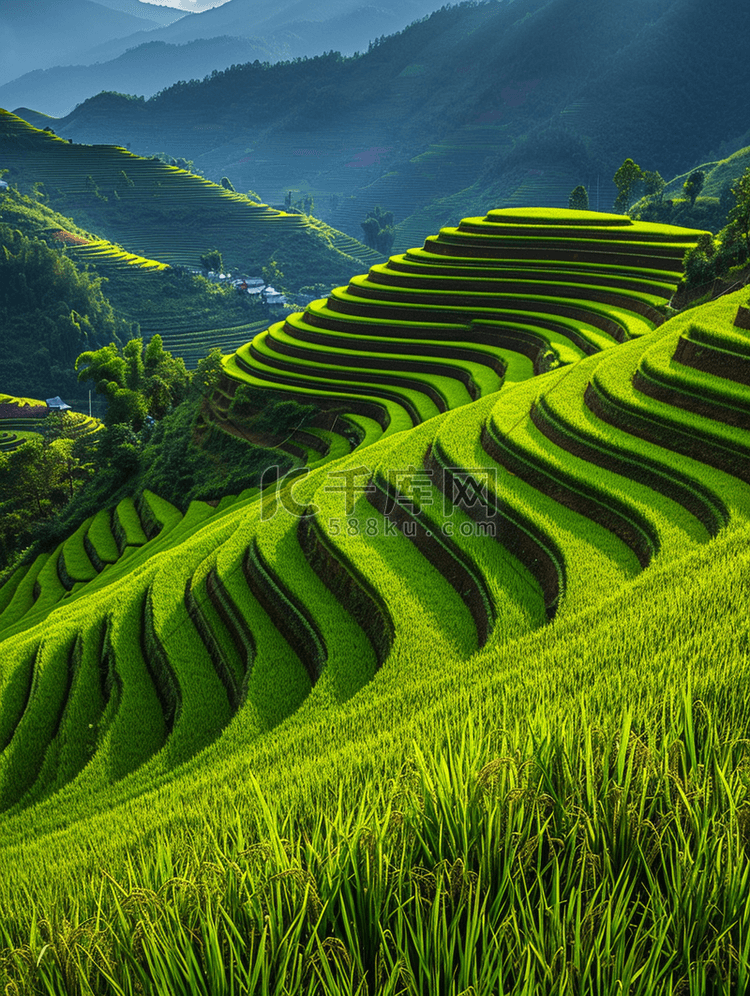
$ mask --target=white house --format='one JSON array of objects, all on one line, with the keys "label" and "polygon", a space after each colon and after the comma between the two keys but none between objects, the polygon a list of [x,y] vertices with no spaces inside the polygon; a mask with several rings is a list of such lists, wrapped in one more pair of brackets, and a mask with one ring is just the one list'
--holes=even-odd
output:
[{"label": "white house", "polygon": [[52,398],[46,399],[46,406],[52,411],[56,411],[63,412],[72,410],[72,407],[63,402],[59,395]]}]

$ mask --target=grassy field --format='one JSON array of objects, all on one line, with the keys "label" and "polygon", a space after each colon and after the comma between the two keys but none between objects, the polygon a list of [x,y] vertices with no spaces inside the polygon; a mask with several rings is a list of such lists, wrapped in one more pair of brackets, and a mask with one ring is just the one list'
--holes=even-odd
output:
[{"label": "grassy field", "polygon": [[[627,220],[516,212],[469,220],[438,236],[411,259],[399,256],[257,338],[226,363],[225,376],[331,408],[331,424],[308,435],[309,467],[215,506],[195,501],[184,515],[153,495],[97,513],[55,551],[18,572],[0,590],[0,794],[6,818],[0,824],[0,979],[8,992],[52,993],[487,994],[725,994],[748,992],[748,639],[746,604],[750,530],[750,427],[735,415],[747,404],[747,337],[733,322],[746,290],[664,321],[659,313],[695,233],[627,225]],[[377,324],[385,307],[399,320]]]}]

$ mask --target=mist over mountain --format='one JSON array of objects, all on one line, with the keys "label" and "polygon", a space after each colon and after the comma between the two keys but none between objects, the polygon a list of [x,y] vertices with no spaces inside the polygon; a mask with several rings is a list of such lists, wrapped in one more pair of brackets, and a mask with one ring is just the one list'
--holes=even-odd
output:
[{"label": "mist over mountain", "polygon": [[[360,221],[377,203],[394,212],[397,225],[422,212],[417,228],[403,233],[407,241],[487,202],[565,204],[571,188],[581,182],[592,191],[593,207],[610,208],[614,193],[611,178],[624,157],[633,156],[643,168],[675,175],[706,159],[709,151],[748,130],[744,103],[735,98],[750,85],[744,40],[750,29],[750,12],[724,1],[707,11],[693,0],[635,0],[627,8],[583,0],[516,0],[511,4],[467,4],[442,10],[375,45],[358,59],[346,59],[335,53],[290,64],[235,66],[202,81],[181,82],[145,102],[104,94],[87,101],[53,127],[74,141],[125,144],[145,155],[162,151],[194,161],[212,180],[227,175],[237,189],[254,189],[269,203],[313,196],[317,214],[351,234],[361,234]],[[231,11],[234,0],[212,14]]]},{"label": "mist over mountain", "polygon": [[[53,60],[38,61],[30,48],[24,55],[24,74],[18,72],[5,76],[6,86],[0,86],[0,105],[7,107],[27,105],[56,116],[68,114],[79,103],[100,90],[115,90],[147,97],[181,79],[194,79],[241,62],[286,60],[334,50],[347,54],[366,49],[372,39],[401,30],[411,22],[434,11],[439,0],[383,0],[376,4],[361,0],[299,0],[283,4],[230,0],[226,4],[186,16],[176,8],[153,8],[170,12],[162,17],[173,23],[160,27],[154,24],[133,33],[92,38],[88,45],[73,47],[62,62],[59,47]],[[107,5],[130,11],[155,6],[136,0],[107,0]]]},{"label": "mist over mountain", "polygon": [[104,64],[78,65],[34,70],[0,87],[0,105],[6,107],[27,106],[46,109],[46,113],[56,116],[67,113],[94,93],[102,91],[130,92],[135,90],[139,96],[150,96],[182,79],[202,78],[218,67],[258,60],[264,61],[276,58],[278,51],[264,45],[236,38],[223,37],[171,46],[163,41],[149,41]]},{"label": "mist over mountain", "polygon": [[434,0],[381,0],[377,5],[365,3],[360,0],[230,0],[222,5],[203,12],[197,17],[183,23],[175,23],[160,31],[160,39],[173,42],[182,42],[222,35],[245,37],[262,37],[296,25],[325,23],[332,29],[338,20],[358,11],[381,14],[383,21],[390,20],[390,31],[400,30],[413,20],[435,10],[439,4]]},{"label": "mist over mountain", "polygon": [[[0,0],[0,82],[8,82],[32,68],[44,68],[74,61],[93,45],[115,38],[120,38],[141,30],[148,30],[159,27],[155,21],[88,0],[68,0],[63,4],[47,0],[37,0],[33,4],[20,0]],[[148,9],[146,3],[136,5]]]},{"label": "mist over mountain", "polygon": [[169,24],[195,9],[194,5],[188,5],[188,9],[184,10],[177,6],[153,3],[146,0],[96,0],[96,2],[106,7],[141,18],[145,18],[161,26]]}]

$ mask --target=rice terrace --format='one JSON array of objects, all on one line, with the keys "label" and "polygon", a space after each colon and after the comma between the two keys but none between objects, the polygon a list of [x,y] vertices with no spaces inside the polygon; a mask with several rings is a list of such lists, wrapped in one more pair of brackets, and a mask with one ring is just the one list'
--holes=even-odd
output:
[{"label": "rice terrace", "polygon": [[[0,992],[11,996],[721,996],[750,993],[750,137],[668,183],[627,159],[613,177],[619,197],[594,211],[584,186],[559,194],[577,160],[556,165],[546,205],[525,203],[521,187],[404,245],[429,213],[362,212],[362,234],[316,217],[313,202],[268,204],[188,160],[69,140],[23,109],[0,112],[0,688]],[[518,111],[545,89],[533,81],[518,89]],[[373,131],[372,149],[394,149]],[[360,189],[344,212],[357,217]],[[508,129],[503,146],[524,149]]]}]

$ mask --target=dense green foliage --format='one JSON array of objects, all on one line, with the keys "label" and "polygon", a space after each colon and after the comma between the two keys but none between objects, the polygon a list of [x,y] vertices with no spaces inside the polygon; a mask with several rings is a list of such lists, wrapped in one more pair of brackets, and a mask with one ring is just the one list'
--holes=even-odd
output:
[{"label": "dense green foliage", "polygon": [[178,407],[171,415],[160,421],[143,448],[139,485],[155,492],[183,510],[193,499],[217,500],[226,495],[238,494],[248,488],[257,487],[263,472],[268,465],[279,466],[283,473],[293,465],[289,456],[270,452],[240,437],[224,433],[212,425],[199,434],[200,443],[196,443],[196,422],[199,426],[201,404],[195,398]]},{"label": "dense green foliage", "polygon": [[37,537],[40,526],[60,512],[94,473],[93,453],[96,443],[95,436],[80,433],[77,418],[67,415],[50,415],[27,436],[23,445],[9,452],[0,453],[0,570],[6,567],[20,550],[31,545]]},{"label": "dense green foliage", "polygon": [[71,365],[82,349],[116,338],[122,326],[103,293],[101,278],[80,270],[58,250],[51,248],[40,238],[32,238],[4,223],[0,223],[0,321],[3,331],[0,343],[0,361],[3,390],[20,395],[30,394],[45,397],[77,394]]},{"label": "dense green foliage", "polygon": [[219,272],[223,270],[223,262],[221,253],[216,249],[212,249],[201,255],[200,259],[201,265],[205,270]]},{"label": "dense green foliage", "polygon": [[160,419],[185,398],[189,382],[189,375],[181,358],[176,358],[163,347],[161,336],[155,334],[145,346],[141,338],[130,339],[121,350],[113,343],[98,350],[80,353],[75,363],[79,381],[94,381],[97,393],[107,397],[105,422],[110,425],[128,423],[137,431],[141,430],[145,417]]},{"label": "dense green foliage", "polygon": [[685,262],[686,278],[689,285],[700,285],[727,274],[732,267],[743,265],[750,259],[750,166],[731,188],[733,203],[728,212],[727,223],[715,237],[704,236],[693,250],[687,254]]},{"label": "dense green foliage", "polygon": [[387,255],[392,247],[395,236],[393,227],[394,219],[393,212],[383,210],[379,204],[373,210],[369,212],[361,225],[367,245],[381,253]]}]

